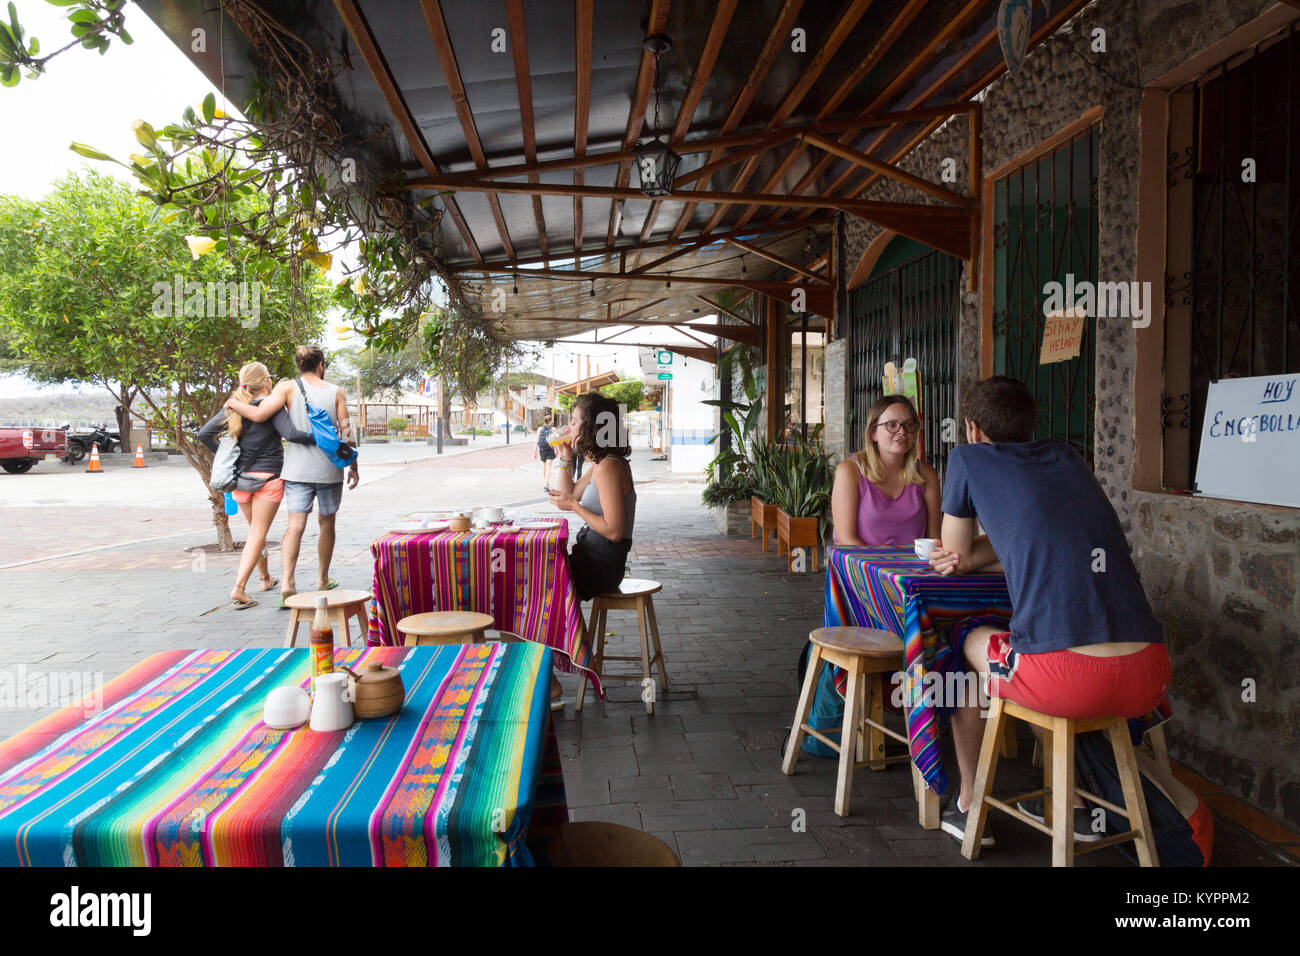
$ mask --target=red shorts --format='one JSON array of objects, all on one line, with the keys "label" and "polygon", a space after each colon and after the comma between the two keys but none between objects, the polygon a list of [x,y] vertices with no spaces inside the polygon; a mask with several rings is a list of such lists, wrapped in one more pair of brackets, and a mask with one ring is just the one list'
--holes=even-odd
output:
[{"label": "red shorts", "polygon": [[988,638],[987,657],[990,668],[990,695],[1016,702],[1044,714],[1071,719],[1113,716],[1128,718],[1141,716],[1155,709],[1166,696],[1171,680],[1171,663],[1164,644],[1151,644],[1140,652],[1118,657],[1094,657],[1066,649],[1036,654],[1019,654],[1010,647],[1010,633],[995,633]]},{"label": "red shorts", "polygon": [[279,502],[283,501],[284,489],[282,478],[272,476],[268,473],[250,473],[246,476],[253,478],[266,477],[270,479],[255,492],[250,492],[235,490],[230,493],[236,502],[247,503],[256,498]]}]

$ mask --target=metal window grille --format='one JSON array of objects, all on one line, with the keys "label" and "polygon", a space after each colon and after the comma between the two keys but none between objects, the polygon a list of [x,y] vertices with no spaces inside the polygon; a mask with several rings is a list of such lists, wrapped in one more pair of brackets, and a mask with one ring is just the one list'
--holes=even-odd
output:
[{"label": "metal window grille", "polygon": [[1095,415],[1095,313],[1086,320],[1079,356],[1071,360],[1043,365],[1039,362],[1045,324],[1044,307],[1049,282],[1097,283],[1098,274],[1098,128],[1093,125],[1053,151],[1028,162],[994,183],[994,304],[993,327],[994,372],[1024,381],[1037,400],[1037,438],[1062,438],[1075,447],[1091,467],[1093,463]]},{"label": "metal window grille", "polygon": [[869,407],[883,395],[882,378],[886,361],[901,365],[907,357],[916,357],[920,378],[923,455],[943,479],[949,449],[955,439],[957,342],[962,261],[936,250],[874,277],[852,293],[849,384],[851,397],[850,448],[861,448]]},{"label": "metal window grille", "polygon": [[1171,93],[1167,158],[1168,214],[1164,375],[1162,390],[1163,485],[1180,490],[1191,489],[1210,382],[1225,378],[1300,372],[1300,259],[1293,236],[1300,224],[1300,151],[1296,144],[1300,102],[1300,37],[1293,24],[1282,34]]}]

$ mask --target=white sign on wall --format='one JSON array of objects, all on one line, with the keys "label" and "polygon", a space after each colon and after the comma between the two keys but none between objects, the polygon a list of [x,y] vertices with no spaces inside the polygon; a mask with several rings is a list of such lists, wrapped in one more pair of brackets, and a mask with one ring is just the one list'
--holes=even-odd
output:
[{"label": "white sign on wall", "polygon": [[1300,508],[1300,387],[1300,374],[1291,374],[1220,380],[1209,387],[1196,474],[1197,493],[1204,496]]}]

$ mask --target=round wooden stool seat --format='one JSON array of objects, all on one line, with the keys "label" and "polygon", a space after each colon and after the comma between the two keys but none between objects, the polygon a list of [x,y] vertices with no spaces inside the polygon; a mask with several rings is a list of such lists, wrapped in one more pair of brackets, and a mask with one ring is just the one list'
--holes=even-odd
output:
[{"label": "round wooden stool seat", "polygon": [[652,595],[662,590],[662,583],[645,579],[634,579],[628,578],[621,582],[618,590],[595,596],[595,600],[608,599],[622,599]]},{"label": "round wooden stool seat", "polygon": [[677,867],[681,864],[672,849],[663,841],[651,834],[625,826],[605,822],[590,821],[562,824],[557,829],[550,849],[552,864],[561,867]]},{"label": "round wooden stool seat", "polygon": [[887,630],[840,626],[813,630],[810,635],[811,642],[828,650],[861,656],[872,660],[891,661],[900,659],[904,651],[903,641],[895,634]]},{"label": "round wooden stool seat", "polygon": [[363,604],[371,599],[370,591],[337,589],[320,591],[299,592],[284,599],[287,607],[299,610],[314,610],[316,597],[322,595],[327,598],[327,608],[334,608],[359,603]]},{"label": "round wooden stool seat", "polygon": [[494,619],[491,615],[468,611],[438,611],[411,615],[400,620],[397,625],[398,632],[408,638],[413,637],[418,639],[412,643],[422,643],[418,638],[429,638],[428,643],[467,643],[458,638],[469,638],[468,644],[484,640],[484,631],[493,625]]},{"label": "round wooden stool seat", "polygon": [[284,603],[290,612],[284,647],[295,647],[299,626],[304,623],[310,627],[315,614],[315,600],[319,595],[327,598],[326,608],[331,624],[336,630],[336,639],[341,638],[344,645],[350,646],[352,638],[348,623],[350,618],[355,618],[358,634],[364,635],[367,628],[365,607],[372,597],[368,591],[337,589],[322,591],[299,592],[284,599]]}]

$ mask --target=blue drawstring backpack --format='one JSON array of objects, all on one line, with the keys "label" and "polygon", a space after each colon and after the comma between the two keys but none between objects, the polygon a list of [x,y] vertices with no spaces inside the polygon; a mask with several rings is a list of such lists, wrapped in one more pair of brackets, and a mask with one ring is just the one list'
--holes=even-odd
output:
[{"label": "blue drawstring backpack", "polygon": [[296,380],[304,401],[309,425],[317,446],[336,467],[347,468],[356,462],[358,455],[357,450],[341,440],[333,420],[327,410],[315,406],[309,401],[302,378]]}]

